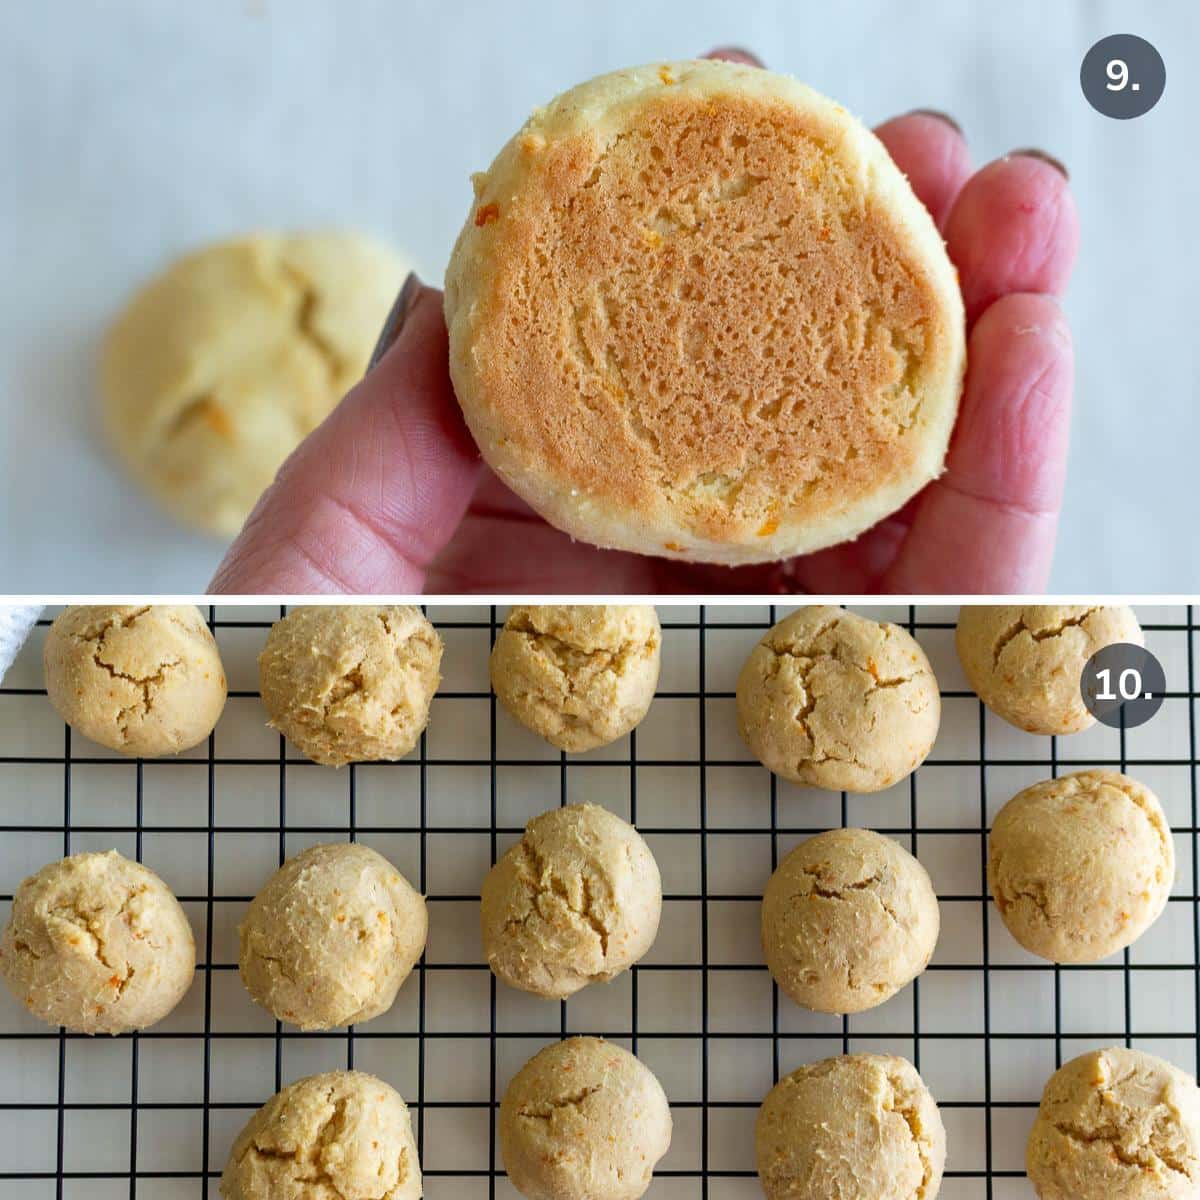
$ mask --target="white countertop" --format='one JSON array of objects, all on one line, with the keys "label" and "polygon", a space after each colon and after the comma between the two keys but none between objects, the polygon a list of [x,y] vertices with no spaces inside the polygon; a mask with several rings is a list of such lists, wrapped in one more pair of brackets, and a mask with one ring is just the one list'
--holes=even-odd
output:
[{"label": "white countertop", "polygon": [[[258,226],[359,225],[393,238],[430,280],[437,280],[469,199],[468,173],[483,166],[536,102],[603,70],[738,42],[828,92],[872,123],[914,107],[937,107],[957,115],[980,162],[1017,147],[1042,146],[1069,165],[1083,214],[1083,252],[1068,304],[1077,332],[1079,371],[1071,473],[1053,585],[1063,591],[1183,592],[1200,584],[1200,547],[1193,536],[1192,465],[1200,432],[1197,404],[1195,209],[1200,169],[1185,147],[1194,144],[1200,7],[1183,0],[1136,6],[1114,0],[800,4],[706,0],[582,5],[553,0],[451,5],[313,0],[209,0],[203,6],[127,1],[101,7],[44,0],[0,8],[0,257],[7,285],[0,301],[0,592],[195,591],[204,587],[222,548],[161,518],[118,474],[97,443],[93,362],[101,330],[136,285],[171,257],[203,240]],[[1130,123],[1107,120],[1088,107],[1077,84],[1080,60],[1091,43],[1111,32],[1138,32],[1159,46],[1168,66],[1167,93],[1152,114]]]}]

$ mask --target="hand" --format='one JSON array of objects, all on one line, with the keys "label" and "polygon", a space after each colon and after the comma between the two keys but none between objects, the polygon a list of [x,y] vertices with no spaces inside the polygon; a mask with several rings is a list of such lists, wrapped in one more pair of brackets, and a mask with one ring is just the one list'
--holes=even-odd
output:
[{"label": "hand", "polygon": [[[876,131],[943,232],[960,277],[968,324],[968,374],[945,473],[902,509],[852,542],[779,564],[734,569],[689,565],[589,547],[549,526],[483,467],[458,409],[446,369],[448,351],[439,293],[410,279],[388,324],[394,340],[381,360],[284,464],[217,572],[210,590],[225,593],[606,593],[779,592],[952,594],[1041,592],[1048,581],[1065,472],[1073,365],[1069,328],[1056,299],[1067,285],[1078,243],[1078,221],[1064,170],[1039,152],[1015,152],[972,174],[966,142],[954,123],[939,114],[916,112],[890,120]],[[711,56],[754,61],[742,52],[718,51]]]}]

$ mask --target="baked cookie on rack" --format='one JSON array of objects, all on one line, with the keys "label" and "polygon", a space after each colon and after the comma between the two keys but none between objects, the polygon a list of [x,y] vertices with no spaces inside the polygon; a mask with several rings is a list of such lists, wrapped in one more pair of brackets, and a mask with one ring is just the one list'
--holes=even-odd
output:
[{"label": "baked cookie on rack", "polygon": [[839,1014],[860,1012],[884,1003],[926,969],[935,949],[940,927],[938,902],[926,868],[894,840],[865,829],[848,828],[827,831],[801,843],[782,860],[766,886],[761,913],[762,944],[768,968],[784,992],[798,1004],[816,1011]]},{"label": "baked cookie on rack", "polygon": [[1083,703],[1080,685],[1084,667],[1095,652],[1115,643],[1145,644],[1134,610],[1126,606],[1001,605],[963,605],[955,633],[958,656],[969,683],[985,705],[1009,723],[1028,732],[1048,735],[1076,733],[1091,726],[1096,719]]},{"label": "baked cookie on rack", "polygon": [[661,632],[656,610],[650,605],[515,605],[495,641],[490,662],[491,683],[501,704],[522,724],[563,751],[581,752],[611,743],[631,731],[645,717],[655,693],[660,669]]},{"label": "baked cookie on rack", "polygon": [[586,804],[551,809],[530,821],[521,840],[509,849],[489,872],[482,885],[481,918],[484,951],[492,972],[509,985],[545,998],[563,999],[590,983],[608,981],[640,959],[651,947],[658,929],[662,904],[661,876],[652,852],[634,827],[602,807]]},{"label": "baked cookie on rack", "polygon": [[428,921],[425,901],[392,864],[371,848],[355,843],[315,845],[287,860],[270,878],[251,903],[239,928],[241,977],[252,998],[279,1019],[310,1031],[358,1024],[386,1012],[425,948]]},{"label": "baked cookie on rack", "polygon": [[224,709],[227,692],[226,678],[215,639],[197,608],[191,605],[140,605],[90,606],[69,606],[53,622],[44,641],[44,662],[47,696],[66,724],[93,741],[127,755],[147,758],[180,753],[207,739]]},{"label": "baked cookie on rack", "polygon": [[428,722],[431,702],[438,686],[443,643],[435,629],[417,607],[408,605],[315,605],[297,607],[273,625],[259,658],[260,692],[272,725],[311,760],[324,765],[341,766],[348,763],[400,759],[415,747]]},{"label": "baked cookie on rack", "polygon": [[998,910],[1009,931],[1027,950],[1055,963],[1098,962],[1131,944],[1163,913],[1175,879],[1175,854],[1172,833],[1159,800],[1147,787],[1114,770],[1094,769],[1043,781],[1019,792],[996,814],[989,840],[988,881]]},{"label": "baked cookie on rack", "polygon": [[650,1186],[655,1165],[670,1148],[672,1121],[668,1101],[658,1080],[638,1058],[615,1044],[593,1037],[576,1037],[548,1045],[525,1064],[509,1084],[500,1107],[498,1132],[503,1163],[512,1186],[529,1200],[638,1200]]},{"label": "baked cookie on rack", "polygon": [[1194,1079],[1168,1062],[1142,1051],[1116,1047],[1088,1052],[1063,1065],[1047,1082],[1027,1146],[1026,1163],[1027,1174],[1040,1200],[1193,1200],[1200,1192],[1200,1092]]},{"label": "baked cookie on rack", "polygon": [[119,1034],[151,1026],[172,1012],[192,983],[196,958],[193,932],[182,906],[161,878],[150,869],[113,851],[80,853],[50,864],[23,881],[14,895],[11,915],[0,941],[0,975],[32,1014],[53,1025],[85,1033]]},{"label": "baked cookie on rack", "polygon": [[384,1081],[363,1072],[342,1070],[305,1077],[285,1087],[254,1113],[235,1141],[220,1181],[220,1193],[224,1200],[325,1200],[340,1197],[357,1200],[417,1200],[422,1194],[422,1177],[409,1111],[400,1095]]},{"label": "baked cookie on rack", "polygon": [[837,607],[813,606],[799,609],[776,624],[753,649],[738,678],[736,695],[739,731],[755,757],[777,775],[807,786],[857,792],[875,792],[888,788],[911,773],[930,753],[940,724],[939,688],[925,653],[912,636],[894,624],[881,623]]},{"label": "baked cookie on rack", "polygon": [[768,1200],[830,1200],[835,1197],[881,1200],[934,1200],[939,1191],[946,1158],[946,1135],[938,1108],[915,1068],[904,1058],[865,1054],[836,1057],[804,1066],[779,1081],[764,1100],[758,1115],[755,1136],[758,1174]]}]

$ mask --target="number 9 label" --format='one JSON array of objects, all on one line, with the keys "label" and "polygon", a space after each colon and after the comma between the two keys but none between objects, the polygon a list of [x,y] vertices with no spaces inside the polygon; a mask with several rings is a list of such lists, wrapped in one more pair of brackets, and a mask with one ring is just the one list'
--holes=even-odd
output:
[{"label": "number 9 label", "polygon": [[1083,59],[1080,72],[1081,88],[1090,105],[1101,114],[1114,119],[1125,120],[1143,116],[1157,104],[1165,89],[1166,76],[1163,58],[1151,43],[1135,35],[1119,34],[1105,37],[1092,46]]}]

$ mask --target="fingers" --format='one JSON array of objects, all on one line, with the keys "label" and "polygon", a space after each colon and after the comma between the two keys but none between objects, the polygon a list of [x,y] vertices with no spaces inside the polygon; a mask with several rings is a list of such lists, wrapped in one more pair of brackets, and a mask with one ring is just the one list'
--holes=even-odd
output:
[{"label": "fingers", "polygon": [[462,421],[446,370],[448,350],[438,291],[422,287],[411,304],[398,337],[382,359],[285,463],[225,558],[209,589],[225,593],[396,593],[421,591],[426,566],[451,537],[465,510],[480,469],[477,451]]},{"label": "fingers", "polygon": [[1079,238],[1078,216],[1065,174],[1045,159],[1023,153],[999,159],[979,171],[963,188],[948,217],[945,232],[950,255],[957,266],[969,325],[999,296],[1019,292],[1059,295],[1065,289],[1075,260]]},{"label": "fingers", "polygon": [[1068,326],[1055,300],[1044,296],[1017,293],[998,300],[981,316],[969,340],[969,370],[962,408],[944,475],[924,491],[910,530],[892,569],[883,578],[881,590],[919,594],[998,593],[1041,593],[1048,580],[1065,475],[1073,370],[1073,357]]},{"label": "fingers", "polygon": [[727,61],[762,68],[765,64],[753,53],[744,49],[736,47],[718,47],[707,53],[703,57],[711,59]]},{"label": "fingers", "polygon": [[963,133],[948,117],[925,111],[911,113],[890,120],[877,128],[876,132],[898,166],[907,177],[915,193],[931,214],[939,229],[943,229],[955,202],[970,175],[970,156]]}]

